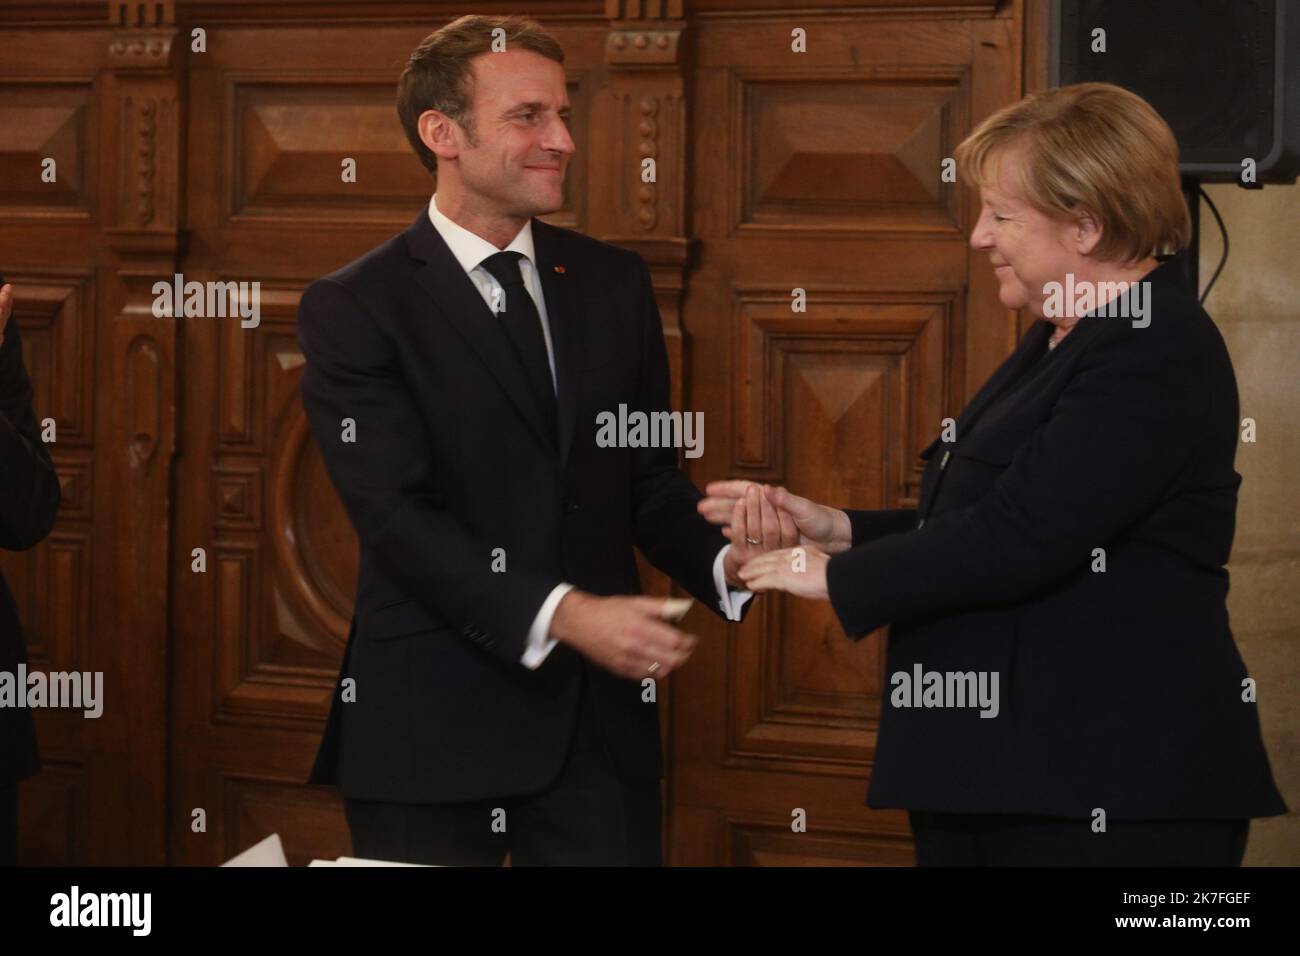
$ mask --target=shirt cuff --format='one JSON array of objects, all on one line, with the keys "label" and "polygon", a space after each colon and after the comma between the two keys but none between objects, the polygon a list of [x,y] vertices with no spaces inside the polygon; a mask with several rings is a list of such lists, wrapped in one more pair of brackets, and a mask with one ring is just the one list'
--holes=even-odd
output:
[{"label": "shirt cuff", "polygon": [[732,589],[728,586],[725,575],[724,562],[731,547],[728,543],[719,552],[714,562],[713,569],[713,579],[720,598],[718,606],[729,621],[741,621],[741,611],[745,605],[753,596],[753,592],[748,590]]},{"label": "shirt cuff", "polygon": [[528,633],[526,649],[520,661],[524,667],[535,670],[542,664],[557,643],[554,638],[549,637],[550,627],[556,610],[561,600],[575,586],[562,582],[554,588],[543,603]]}]

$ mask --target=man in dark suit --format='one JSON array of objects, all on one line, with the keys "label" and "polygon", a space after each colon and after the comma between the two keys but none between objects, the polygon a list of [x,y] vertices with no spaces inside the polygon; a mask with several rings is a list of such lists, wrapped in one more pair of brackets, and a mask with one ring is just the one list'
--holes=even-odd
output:
[{"label": "man in dark suit", "polygon": [[[561,208],[564,170],[572,150],[561,48],[536,24],[515,18],[464,17],[427,38],[412,56],[399,86],[398,110],[413,148],[437,178],[437,193],[408,230],[305,290],[299,311],[299,339],[308,363],[301,382],[303,400],[328,469],[359,534],[361,554],[356,610],[340,683],[311,782],[336,782],[342,791],[356,855],[446,864],[548,863],[651,864],[660,862],[660,745],[654,681],[686,661],[695,640],[662,620],[664,601],[635,596],[640,590],[633,547],[714,610],[738,620],[749,594],[731,587],[746,556],[780,541],[775,511],[765,504],[744,545],[734,549],[694,510],[701,493],[680,473],[671,447],[601,447],[595,422],[601,412],[666,411],[669,393],[666,351],[648,270],[638,255],[531,218]],[[505,52],[492,52],[493,30],[500,28]]]},{"label": "man in dark suit", "polygon": [[[0,350],[0,458],[5,482],[0,494],[0,547],[16,551],[29,549],[44,539],[52,528],[60,499],[59,483],[49,455],[43,443],[32,406],[32,388],[23,364],[18,322],[10,322],[14,289],[0,277],[0,327],[4,335]],[[31,710],[25,707],[0,706],[0,866],[13,866],[16,862],[17,834],[17,782],[33,775],[41,768]],[[0,574],[0,671],[16,677],[18,665],[26,661],[26,649],[14,601]],[[15,687],[17,693],[25,693],[25,687]]]}]

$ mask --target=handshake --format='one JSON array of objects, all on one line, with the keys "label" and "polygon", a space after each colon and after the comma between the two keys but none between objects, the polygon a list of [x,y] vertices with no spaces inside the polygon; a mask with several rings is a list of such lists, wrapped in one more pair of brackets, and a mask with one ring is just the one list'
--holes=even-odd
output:
[{"label": "handshake", "polygon": [[[826,567],[831,555],[851,548],[851,527],[847,513],[793,494],[783,487],[770,487],[743,479],[711,482],[696,509],[708,521],[719,526],[731,545],[723,562],[726,583],[732,587],[752,591],[781,590],[797,596],[827,600]],[[594,663],[615,674],[632,679],[664,676],[685,663],[696,646],[697,638],[672,626],[671,600],[646,597],[600,597],[575,590],[562,597],[553,617],[549,636],[572,647]]]}]

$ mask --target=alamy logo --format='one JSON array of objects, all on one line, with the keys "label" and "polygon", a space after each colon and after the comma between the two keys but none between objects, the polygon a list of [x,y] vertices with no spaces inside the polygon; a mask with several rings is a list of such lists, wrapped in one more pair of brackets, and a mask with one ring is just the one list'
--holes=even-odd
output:
[{"label": "alamy logo", "polygon": [[0,671],[0,708],[60,708],[83,709],[85,717],[95,719],[101,716],[103,708],[103,672],[54,672],[28,671],[25,663],[18,663],[17,672]]},{"label": "alamy logo", "polygon": [[131,927],[134,936],[148,936],[151,931],[151,893],[81,893],[78,885],[73,885],[68,893],[56,893],[51,898],[50,925],[56,927]]},{"label": "alamy logo", "polygon": [[186,281],[180,273],[174,275],[171,283],[161,279],[153,284],[152,291],[155,296],[151,313],[157,318],[170,317],[239,318],[242,328],[256,328],[260,323],[260,282],[210,282]]},{"label": "alamy logo", "polygon": [[999,712],[999,672],[951,672],[925,671],[920,663],[915,663],[911,672],[898,671],[891,675],[890,682],[894,688],[890,697],[891,705],[898,708],[980,708],[980,718],[995,718]]},{"label": "alamy logo", "polygon": [[685,458],[694,459],[703,455],[704,428],[702,412],[689,413],[658,411],[648,414],[642,411],[628,412],[627,404],[619,404],[617,414],[605,410],[596,415],[597,432],[596,443],[600,448],[621,447],[663,447],[684,448]]},{"label": "alamy logo", "polygon": [[1047,318],[1070,317],[1078,318],[1095,311],[1099,316],[1131,318],[1133,328],[1147,328],[1150,323],[1150,282],[1145,280],[1134,282],[1107,282],[1075,281],[1074,274],[1066,274],[1065,284],[1055,281],[1044,284],[1043,314]]}]

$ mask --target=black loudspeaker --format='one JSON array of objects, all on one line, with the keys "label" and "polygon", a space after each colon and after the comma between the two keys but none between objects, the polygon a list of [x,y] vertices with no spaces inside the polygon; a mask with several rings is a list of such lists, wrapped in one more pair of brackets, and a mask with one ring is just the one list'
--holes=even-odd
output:
[{"label": "black loudspeaker", "polygon": [[[1243,159],[1254,159],[1256,183],[1294,183],[1300,170],[1300,0],[1052,0],[1050,78],[1053,86],[1092,81],[1111,82],[1141,95],[1162,115],[1177,137],[1183,176],[1206,182],[1242,182]],[[1094,52],[1099,29],[1104,31],[1105,52]]]}]

